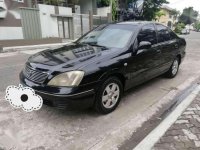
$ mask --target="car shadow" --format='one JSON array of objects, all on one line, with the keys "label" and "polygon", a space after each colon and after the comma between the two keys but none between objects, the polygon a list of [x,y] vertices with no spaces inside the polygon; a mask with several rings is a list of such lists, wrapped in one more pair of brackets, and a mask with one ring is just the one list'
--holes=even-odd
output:
[{"label": "car shadow", "polygon": [[[55,115],[61,115],[65,117],[70,116],[71,118],[71,116],[75,117],[76,115],[78,117],[82,116],[95,117],[102,116],[102,114],[100,114],[97,112],[92,108],[84,109],[76,107],[78,108],[75,108],[59,109],[55,107],[52,107],[44,105],[43,106],[41,110],[42,111],[49,111],[53,113]],[[140,92],[142,90],[146,87],[152,86],[152,84],[156,84],[155,83],[160,81],[160,80],[164,79],[168,80],[168,79],[162,76],[159,76],[144,83],[128,90],[129,91],[124,92],[124,95],[122,97],[122,101],[124,102],[130,100],[126,97],[128,97],[135,94],[136,93]]]}]

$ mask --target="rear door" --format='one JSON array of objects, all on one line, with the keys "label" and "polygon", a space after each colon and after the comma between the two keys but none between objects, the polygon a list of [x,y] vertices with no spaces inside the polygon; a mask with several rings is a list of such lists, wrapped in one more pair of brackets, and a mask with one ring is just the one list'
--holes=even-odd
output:
[{"label": "rear door", "polygon": [[142,56],[142,55],[146,56],[146,63],[143,69],[145,68],[145,78],[148,79],[155,77],[158,73],[159,75],[159,69],[161,65],[161,53],[160,46],[158,44],[156,34],[155,25],[153,24],[149,24],[144,26],[138,35],[138,43],[142,42],[143,41],[147,41],[151,43],[152,45],[152,47],[144,53],[140,55],[141,54],[137,54],[136,58],[137,56],[138,58],[136,59],[141,59],[141,62],[143,59],[139,58],[144,56]]},{"label": "rear door", "polygon": [[163,72],[167,70],[168,70],[172,63],[174,57],[172,56],[173,52],[176,49],[174,49],[176,45],[173,45],[176,43],[176,39],[174,39],[174,38],[170,36],[170,32],[169,28],[165,26],[160,24],[156,24],[157,31],[158,43],[160,47],[161,51],[161,58],[162,58],[161,60],[161,64],[160,71]]}]

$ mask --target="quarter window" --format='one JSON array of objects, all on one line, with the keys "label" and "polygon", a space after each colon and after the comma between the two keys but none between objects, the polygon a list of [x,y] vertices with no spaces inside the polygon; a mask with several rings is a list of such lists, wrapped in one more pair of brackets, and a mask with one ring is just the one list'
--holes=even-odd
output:
[{"label": "quarter window", "polygon": [[170,31],[170,36],[171,40],[178,38],[177,37],[177,36],[170,28],[169,33]]},{"label": "quarter window", "polygon": [[148,24],[150,25],[145,25],[140,32],[138,36],[138,42],[140,43],[142,41],[146,41],[151,42],[152,46],[153,45],[157,43],[156,34],[155,28],[153,24]]},{"label": "quarter window", "polygon": [[170,34],[168,28],[162,25],[158,24],[155,26],[157,27],[158,35],[158,41],[159,43],[163,42],[171,40],[170,39]]}]

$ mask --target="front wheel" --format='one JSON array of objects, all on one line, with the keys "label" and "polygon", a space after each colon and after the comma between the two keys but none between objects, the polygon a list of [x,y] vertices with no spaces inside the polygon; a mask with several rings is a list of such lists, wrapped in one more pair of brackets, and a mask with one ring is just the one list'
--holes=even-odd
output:
[{"label": "front wheel", "polygon": [[179,60],[180,62],[179,58],[176,58],[173,62],[170,68],[166,74],[167,77],[170,78],[174,78],[177,74],[179,70],[179,65],[180,63]]},{"label": "front wheel", "polygon": [[121,99],[122,91],[123,87],[121,82],[118,78],[114,77],[110,77],[112,78],[107,79],[102,85],[96,95],[95,104],[94,106],[96,110],[97,111],[103,114],[107,114],[115,110],[119,103]]}]

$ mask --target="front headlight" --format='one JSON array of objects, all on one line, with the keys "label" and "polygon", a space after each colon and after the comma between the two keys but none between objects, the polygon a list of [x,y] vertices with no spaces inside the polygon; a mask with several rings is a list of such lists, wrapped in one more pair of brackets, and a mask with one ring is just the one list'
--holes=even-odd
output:
[{"label": "front headlight", "polygon": [[48,84],[48,85],[53,86],[67,86],[65,87],[72,86],[78,86],[82,80],[84,75],[84,72],[82,71],[72,71],[70,72],[63,73],[59,75],[58,75],[51,80],[50,81]]}]

